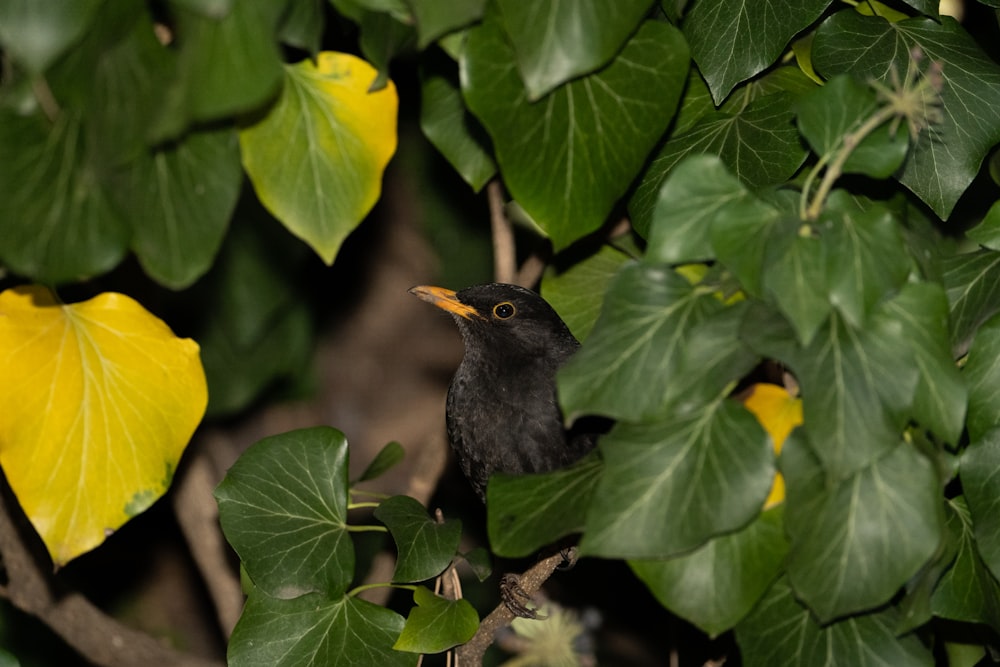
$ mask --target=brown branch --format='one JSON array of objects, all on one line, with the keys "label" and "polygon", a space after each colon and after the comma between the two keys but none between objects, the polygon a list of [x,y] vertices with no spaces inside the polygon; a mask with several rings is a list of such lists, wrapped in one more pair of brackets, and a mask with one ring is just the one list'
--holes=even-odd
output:
[{"label": "brown branch", "polygon": [[505,204],[501,182],[497,179],[493,179],[487,185],[487,196],[489,205],[494,257],[494,281],[504,283],[513,283],[516,278],[517,270],[516,249],[512,224],[504,210]]},{"label": "brown branch", "polygon": [[218,436],[202,435],[192,455],[189,465],[177,481],[172,498],[175,516],[193,560],[204,582],[215,609],[218,623],[225,637],[229,637],[242,612],[244,597],[238,574],[228,561],[229,549],[219,527],[218,508],[212,494],[220,476],[215,470],[211,458],[205,453],[214,445],[218,445]]},{"label": "brown branch", "polygon": [[7,578],[7,586],[0,588],[0,594],[22,611],[38,618],[75,650],[93,664],[103,667],[131,667],[135,665],[154,665],[166,667],[218,667],[220,663],[177,651],[151,636],[122,624],[96,607],[79,592],[59,592],[50,571],[51,565],[32,529],[24,517],[5,480],[0,483],[0,551]]},{"label": "brown branch", "polygon": [[[493,642],[495,633],[502,628],[509,626],[515,617],[514,613],[502,602],[481,622],[478,630],[471,640],[457,649],[456,654],[461,667],[473,667],[480,666],[487,649]],[[559,552],[541,560],[520,576],[519,586],[529,596],[537,592],[557,568],[566,563],[567,557],[564,552]],[[570,551],[568,558],[572,561],[576,559],[577,551],[574,546]]]}]

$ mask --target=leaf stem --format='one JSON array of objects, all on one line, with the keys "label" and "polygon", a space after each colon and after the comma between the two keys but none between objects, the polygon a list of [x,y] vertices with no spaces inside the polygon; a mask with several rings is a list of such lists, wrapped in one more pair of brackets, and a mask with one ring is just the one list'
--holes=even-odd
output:
[{"label": "leaf stem", "polygon": [[380,506],[381,502],[357,502],[353,503],[349,503],[346,509],[351,510],[365,508],[376,508]]},{"label": "leaf stem", "polygon": [[353,525],[347,524],[346,529],[350,532],[388,532],[388,530],[385,526],[377,525]]},{"label": "leaf stem", "polygon": [[[844,136],[841,142],[839,150],[835,152],[832,160],[825,169],[819,186],[808,207],[800,212],[802,219],[808,221],[815,221],[821,212],[826,199],[835,183],[843,173],[843,168],[852,153],[865,138],[880,126],[894,117],[897,112],[892,106],[886,106],[881,108],[866,120],[854,131]],[[803,189],[803,201],[808,198],[808,191],[815,176],[828,160],[828,156],[824,155],[818,162],[807,179]]]}]

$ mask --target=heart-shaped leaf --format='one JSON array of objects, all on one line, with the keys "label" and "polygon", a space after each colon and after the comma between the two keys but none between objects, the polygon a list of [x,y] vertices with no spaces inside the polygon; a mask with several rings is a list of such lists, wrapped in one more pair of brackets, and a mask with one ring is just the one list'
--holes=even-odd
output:
[{"label": "heart-shaped leaf", "polygon": [[790,436],[782,452],[781,467],[787,486],[786,525],[791,545],[787,565],[790,580],[797,594],[824,623],[845,615],[874,608],[888,601],[933,555],[945,534],[938,475],[931,463],[907,443],[899,444],[885,455],[845,479],[832,481],[798,430]]},{"label": "heart-shaped leaf", "polygon": [[920,134],[899,176],[900,181],[943,218],[947,218],[960,197],[976,175],[986,154],[1000,139],[1000,67],[985,54],[961,25],[948,15],[935,19],[920,17],[891,23],[880,17],[869,17],[849,9],[834,13],[818,28],[813,45],[813,64],[824,77],[847,72],[863,79],[872,78],[891,86],[893,71],[899,80],[913,67],[909,59],[914,48],[919,48],[925,61],[940,63],[943,79],[941,96],[943,121]]},{"label": "heart-shaped leaf", "polygon": [[466,599],[448,600],[437,595],[425,587],[416,586],[413,597],[415,604],[408,616],[404,627],[393,647],[399,651],[425,654],[438,653],[470,640],[480,625],[476,609]]},{"label": "heart-shaped leaf", "polygon": [[690,43],[693,57],[706,77],[716,103],[720,105],[734,86],[769,67],[778,59],[792,38],[820,16],[829,4],[828,0],[795,0],[780,2],[765,0],[750,2],[746,0],[716,0],[712,2],[694,2],[684,21],[685,35]]},{"label": "heart-shaped leaf", "polygon": [[292,233],[306,241],[327,264],[332,263],[344,239],[361,221],[379,197],[382,173],[396,147],[397,94],[391,82],[379,92],[367,92],[377,72],[369,65],[353,55],[321,51],[315,65],[309,60],[284,67],[284,88],[280,97],[264,117],[241,131],[240,136],[243,164],[260,200]]},{"label": "heart-shaped leaf", "polygon": [[328,597],[320,593],[312,593],[288,600],[271,597],[256,588],[250,595],[229,641],[227,661],[231,667],[298,667],[304,665],[335,665],[349,667],[416,667],[418,655],[397,651],[392,648],[404,626],[404,618],[392,610],[354,597]]},{"label": "heart-shaped leaf", "polygon": [[915,632],[900,636],[897,631],[900,615],[894,606],[878,612],[855,616],[829,624],[820,624],[807,607],[801,605],[786,578],[776,582],[747,618],[736,627],[736,636],[744,663],[750,665],[850,665],[854,667],[884,667],[888,665],[905,665],[915,667],[931,667],[935,664],[934,655]]},{"label": "heart-shaped leaf", "polygon": [[676,108],[687,76],[688,49],[679,31],[666,23],[644,22],[613,61],[599,71],[566,84],[531,105],[515,67],[515,57],[497,17],[488,16],[481,25],[470,30],[462,64],[462,85],[467,105],[483,123],[492,138],[503,179],[510,192],[560,249],[600,226],[640,169],[651,146],[666,128]]},{"label": "heart-shaped leaf", "polygon": [[582,531],[593,491],[603,469],[600,460],[592,456],[566,469],[542,474],[512,476],[508,475],[496,475],[491,478],[487,490],[488,530],[492,551],[498,555],[511,558],[527,556],[544,546],[552,544],[564,536]]},{"label": "heart-shaped leaf", "polygon": [[536,101],[567,81],[598,69],[612,59],[649,9],[650,0],[620,0],[611,5],[599,0],[537,0],[527,3],[520,0],[498,0],[498,5],[506,31],[516,53],[518,68],[530,101]]},{"label": "heart-shaped leaf", "polygon": [[605,461],[605,471],[595,489],[580,552],[599,556],[641,559],[667,558],[700,546],[711,538],[746,526],[759,512],[771,486],[775,471],[774,456],[768,437],[751,413],[735,401],[721,398],[707,405],[689,406],[650,422],[635,424],[620,422],[598,442]]},{"label": "heart-shaped leaf", "polygon": [[0,293],[0,423],[0,464],[21,506],[41,536],[57,567],[101,544],[118,527],[147,508],[166,491],[184,449],[205,410],[207,391],[196,342],[175,337],[167,326],[126,295],[106,292],[88,301],[66,305],[43,287],[23,286]]},{"label": "heart-shaped leaf", "polygon": [[714,637],[731,628],[746,615],[778,575],[788,548],[783,532],[781,509],[773,509],[761,515],[745,529],[713,539],[694,551],[669,560],[630,561],[629,565],[663,606]]},{"label": "heart-shaped leaf", "polygon": [[709,314],[723,308],[719,301],[702,290],[697,290],[684,279],[664,265],[633,262],[625,265],[614,278],[606,294],[601,313],[585,345],[560,370],[557,376],[560,400],[569,420],[583,414],[598,414],[631,421],[660,412],[675,394],[673,385],[692,327]]},{"label": "heart-shaped leaf", "polygon": [[407,496],[395,496],[382,502],[375,511],[375,517],[389,528],[397,547],[397,561],[393,577],[393,582],[414,582],[427,580],[438,575],[450,564],[456,553],[461,535],[461,521],[448,520],[440,524],[429,517],[425,508],[416,500]]},{"label": "heart-shaped leaf", "polygon": [[328,427],[316,427],[287,432],[258,441],[239,458],[215,491],[222,527],[226,537],[237,553],[247,573],[265,597],[288,599],[319,591],[334,600],[343,593],[354,577],[354,551],[346,523],[348,492],[347,472],[348,452],[347,441],[341,432]]}]

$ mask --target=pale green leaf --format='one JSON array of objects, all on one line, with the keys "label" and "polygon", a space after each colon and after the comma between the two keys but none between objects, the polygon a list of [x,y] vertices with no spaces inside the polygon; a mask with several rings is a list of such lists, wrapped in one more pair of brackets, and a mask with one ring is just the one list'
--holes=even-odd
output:
[{"label": "pale green leaf", "polygon": [[828,622],[848,614],[873,609],[887,602],[933,555],[944,535],[944,524],[940,501],[940,483],[936,470],[927,459],[908,443],[900,443],[869,465],[840,480],[831,479],[797,430],[791,434],[782,449],[781,470],[786,482],[786,525],[790,541],[788,574],[797,596],[807,604],[821,622]]},{"label": "pale green leaf", "polygon": [[774,508],[762,514],[752,523],[742,530],[715,538],[691,552],[669,560],[630,561],[629,565],[663,606],[714,637],[731,628],[749,612],[778,575],[788,548],[783,531],[781,508]]},{"label": "pale green leaf", "polygon": [[352,55],[322,51],[316,64],[306,61],[285,67],[285,86],[280,98],[264,117],[241,131],[240,140],[244,166],[260,200],[292,233],[306,241],[327,264],[332,263],[344,239],[361,221],[379,198],[383,170],[396,149],[397,94],[392,83],[379,92],[369,93],[368,87],[377,75],[370,65]]},{"label": "pale green leaf", "polygon": [[775,472],[774,454],[769,438],[754,416],[737,402],[723,398],[706,405],[688,405],[644,423],[620,422],[598,442],[606,468],[595,490],[580,548],[582,553],[605,557],[653,559],[675,556],[700,546],[710,539],[746,526],[759,512],[769,492]]},{"label": "pale green leaf", "polygon": [[410,611],[403,629],[393,647],[397,651],[426,654],[439,653],[470,640],[480,625],[476,609],[465,599],[449,600],[436,595],[424,586],[416,586],[413,597],[415,605]]}]

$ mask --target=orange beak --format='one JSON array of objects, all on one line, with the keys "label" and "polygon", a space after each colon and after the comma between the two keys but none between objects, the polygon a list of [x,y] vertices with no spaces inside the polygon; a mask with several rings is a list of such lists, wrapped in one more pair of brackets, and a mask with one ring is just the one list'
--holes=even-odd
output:
[{"label": "orange beak", "polygon": [[430,286],[416,286],[407,291],[425,301],[455,315],[468,319],[482,317],[476,309],[458,300],[455,291],[440,287]]}]

